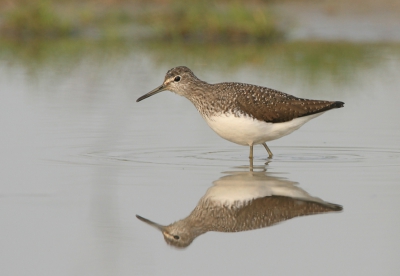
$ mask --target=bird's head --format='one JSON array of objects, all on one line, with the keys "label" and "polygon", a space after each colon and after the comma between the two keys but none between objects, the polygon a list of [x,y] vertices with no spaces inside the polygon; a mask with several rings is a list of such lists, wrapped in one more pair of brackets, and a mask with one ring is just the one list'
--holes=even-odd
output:
[{"label": "bird's head", "polygon": [[138,215],[135,215],[138,219],[148,224],[161,231],[167,244],[179,248],[184,248],[190,245],[196,236],[192,235],[191,231],[187,227],[183,220],[178,221],[170,225],[166,226],[161,225],[151,221]]},{"label": "bird's head", "polygon": [[199,80],[194,74],[188,67],[183,66],[179,66],[169,70],[166,74],[163,84],[155,89],[140,97],[136,101],[138,102],[143,100],[160,92],[167,90],[171,91],[177,94],[185,97],[190,90],[190,85]]}]

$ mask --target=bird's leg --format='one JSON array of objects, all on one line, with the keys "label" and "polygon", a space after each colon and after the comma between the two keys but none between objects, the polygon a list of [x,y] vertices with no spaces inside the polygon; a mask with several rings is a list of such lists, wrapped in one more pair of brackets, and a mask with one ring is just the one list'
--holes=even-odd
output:
[{"label": "bird's leg", "polygon": [[272,158],[273,154],[272,153],[268,147],[266,143],[264,143],[262,144],[267,151],[269,155],[269,158]]},{"label": "bird's leg", "polygon": [[252,173],[253,171],[253,159],[251,159],[253,158],[249,159],[250,163],[250,167],[249,168]]},{"label": "bird's leg", "polygon": [[253,145],[250,145],[249,162],[250,160],[250,171],[253,171]]}]

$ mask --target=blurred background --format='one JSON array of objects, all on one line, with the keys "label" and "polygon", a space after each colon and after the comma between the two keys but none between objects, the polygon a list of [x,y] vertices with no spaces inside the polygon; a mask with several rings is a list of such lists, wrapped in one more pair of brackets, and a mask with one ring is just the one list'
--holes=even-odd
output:
[{"label": "blurred background", "polygon": [[[276,45],[287,47],[289,42],[300,41],[343,42],[339,47],[353,47],[349,43],[355,44],[368,43],[395,43],[400,41],[399,26],[400,5],[398,1],[392,0],[375,1],[371,0],[332,1],[328,0],[320,1],[309,0],[295,1],[286,0],[282,1],[265,0],[251,1],[193,1],[189,2],[176,0],[142,1],[107,0],[99,1],[81,1],[33,0],[5,1],[1,0],[0,5],[0,32],[2,52],[9,51],[17,55],[36,56],[40,51],[40,56],[48,56],[57,51],[57,56],[78,55],[89,48],[100,51],[106,47],[113,53],[113,49],[122,47],[127,52],[129,48],[142,46],[155,52],[160,52],[156,47],[170,49],[172,53],[162,55],[164,59],[186,58],[186,55],[198,56],[201,50],[195,46],[218,48],[212,52],[205,51],[211,56],[232,62],[256,62],[260,64],[264,61],[262,54],[254,55],[262,50],[267,52]],[[223,46],[228,46],[234,49],[240,48],[240,54],[222,56],[224,52]],[[171,44],[187,45],[187,53],[174,54],[172,49],[177,46]],[[27,48],[39,52],[29,54],[22,48]]]},{"label": "blurred background", "polygon": [[[0,0],[0,275],[7,275],[249,275],[271,274],[276,275],[399,275],[400,222],[399,218],[400,148],[400,0],[300,0],[218,1],[32,0],[14,1]],[[255,170],[294,182],[312,195],[344,207],[342,213],[297,218],[270,228],[232,234],[208,233],[200,237],[184,252],[167,247],[159,233],[134,217],[138,214],[162,224],[168,224],[187,216],[210,186],[227,172],[248,171],[248,149],[223,140],[211,131],[189,101],[170,92],[161,93],[137,104],[136,99],[161,84],[168,69],[185,64],[201,79],[211,83],[230,81],[246,82],[276,89],[299,97],[346,102],[344,108],[327,112],[291,135],[268,144],[274,154],[272,161],[265,165],[267,155],[263,147],[255,147]]]},{"label": "blurred background", "polygon": [[0,1],[0,54],[3,60],[19,61],[28,67],[61,63],[65,66],[71,66],[88,55],[103,60],[111,57],[115,60],[139,51],[159,64],[186,64],[209,68],[218,67],[224,71],[241,67],[245,65],[271,68],[284,60],[289,70],[296,64],[303,66],[308,71],[310,77],[327,72],[334,77],[350,67],[362,66],[370,52],[397,45],[400,40],[400,2],[393,0],[315,1],[311,0],[293,1],[288,0],[280,1],[267,0],[251,1],[193,1],[189,2],[176,0],[142,1],[107,0],[95,1],[19,0],[21,1]]}]

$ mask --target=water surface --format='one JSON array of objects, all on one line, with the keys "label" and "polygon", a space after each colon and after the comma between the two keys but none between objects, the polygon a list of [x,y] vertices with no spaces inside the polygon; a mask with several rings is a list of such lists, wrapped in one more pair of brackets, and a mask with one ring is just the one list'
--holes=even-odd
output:
[{"label": "water surface", "polygon": [[[400,189],[400,130],[399,126],[400,48],[396,45],[376,45],[333,43],[290,43],[265,47],[249,46],[216,46],[211,48],[186,45],[148,45],[144,47],[126,44],[96,46],[82,43],[52,43],[19,47],[3,44],[0,55],[1,129],[0,141],[1,153],[0,217],[3,223],[0,232],[0,266],[3,275],[150,275],[261,274],[286,275],[290,273],[314,275],[397,275],[400,271],[398,260],[400,223],[398,216]],[[165,244],[161,234],[135,218],[136,213],[165,225],[186,217],[209,188],[228,171],[245,172],[249,170],[248,149],[223,140],[210,130],[190,102],[169,92],[164,92],[137,104],[136,98],[160,85],[167,70],[177,65],[187,65],[200,78],[209,82],[238,81],[271,87],[300,97],[342,101],[346,103],[344,108],[328,112],[313,120],[291,135],[268,144],[275,157],[266,165],[268,155],[262,146],[255,146],[255,171],[268,173],[286,179],[312,195],[343,206],[343,212],[295,218],[271,227],[238,233],[209,232],[199,237],[185,250],[177,250]]]}]

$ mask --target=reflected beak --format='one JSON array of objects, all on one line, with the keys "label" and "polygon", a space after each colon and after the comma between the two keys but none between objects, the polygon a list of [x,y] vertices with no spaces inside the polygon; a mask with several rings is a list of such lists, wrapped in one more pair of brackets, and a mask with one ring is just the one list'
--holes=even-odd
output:
[{"label": "reflected beak", "polygon": [[166,90],[164,84],[160,86],[146,94],[140,97],[135,101],[138,102],[139,102],[145,99],[158,93]]},{"label": "reflected beak", "polygon": [[[142,221],[148,224],[153,227],[154,227],[162,232],[163,232],[165,228],[166,227],[151,221],[138,215],[136,215],[137,218]],[[145,96],[148,94],[144,95]]]}]

